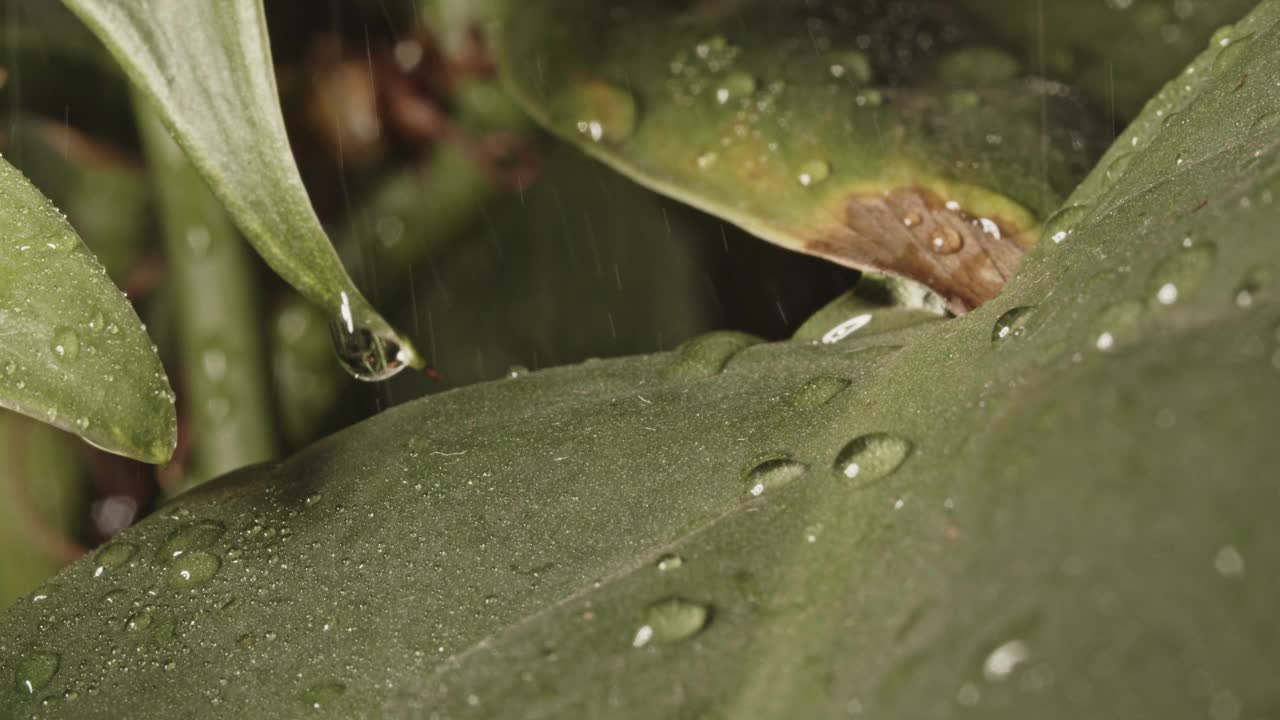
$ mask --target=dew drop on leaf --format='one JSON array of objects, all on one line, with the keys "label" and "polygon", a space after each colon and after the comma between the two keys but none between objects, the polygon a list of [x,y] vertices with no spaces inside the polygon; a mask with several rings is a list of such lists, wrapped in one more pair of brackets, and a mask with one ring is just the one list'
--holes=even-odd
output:
[{"label": "dew drop on leaf", "polygon": [[680,568],[683,564],[683,558],[675,554],[669,554],[661,556],[656,565],[657,569],[661,572],[668,572]]},{"label": "dew drop on leaf", "polygon": [[637,107],[635,99],[630,93],[610,83],[599,81],[584,81],[577,84],[561,99],[562,107],[560,111],[578,133],[594,142],[614,144],[621,143],[634,133],[637,121]]},{"label": "dew drop on leaf", "polygon": [[1113,304],[1106,307],[1101,311],[1094,325],[1093,344],[1096,349],[1105,352],[1110,351],[1138,325],[1144,314],[1144,308],[1142,304],[1136,301],[1128,300]]},{"label": "dew drop on leaf", "polygon": [[1214,60],[1211,69],[1212,75],[1221,75],[1229,71],[1236,65],[1251,43],[1252,39],[1252,34],[1246,34],[1236,38],[1224,37],[1217,39],[1217,44],[1222,48]]},{"label": "dew drop on leaf", "polygon": [[60,360],[73,361],[79,357],[80,349],[80,338],[73,329],[65,327],[60,327],[55,330],[52,345],[52,350],[56,358]]},{"label": "dew drop on leaf", "polygon": [[805,187],[810,187],[815,186],[825,181],[830,176],[831,168],[827,161],[819,159],[815,159],[804,162],[798,169],[796,177],[799,184]]},{"label": "dew drop on leaf", "polygon": [[205,548],[217,541],[225,533],[226,527],[219,521],[205,520],[189,524],[175,530],[168,536],[161,547],[160,553],[161,559],[167,559],[179,557],[189,551]]},{"label": "dew drop on leaf", "polygon": [[744,349],[761,342],[759,338],[747,334],[729,331],[720,331],[706,334],[690,340],[678,347],[675,352],[676,357],[665,371],[668,376],[686,378],[710,377],[723,371],[732,357]]},{"label": "dew drop on leaf", "polygon": [[705,604],[678,598],[671,598],[655,603],[648,608],[645,615],[645,622],[635,633],[632,643],[634,647],[642,647],[650,642],[667,643],[675,642],[689,638],[701,631],[707,625],[710,615],[710,608]]},{"label": "dew drop on leaf", "polygon": [[766,460],[756,463],[745,473],[744,478],[746,493],[749,497],[758,497],[766,492],[786,485],[802,476],[807,470],[807,465],[786,457],[773,457]]},{"label": "dew drop on leaf", "polygon": [[138,552],[137,546],[127,542],[115,542],[107,545],[98,551],[95,557],[95,576],[101,575],[103,572],[115,569],[123,565],[133,558]]},{"label": "dew drop on leaf", "polygon": [[327,682],[314,685],[303,692],[301,698],[306,706],[316,710],[324,709],[332,704],[345,694],[346,686],[337,682]]},{"label": "dew drop on leaf", "polygon": [[35,653],[23,659],[18,666],[15,673],[17,689],[28,694],[33,694],[48,686],[60,668],[61,660],[59,655],[51,653]]},{"label": "dew drop on leaf", "polygon": [[886,433],[873,433],[857,437],[845,445],[837,455],[834,466],[843,476],[862,484],[876,481],[890,475],[902,465],[910,454],[913,448],[910,442],[898,436]]},{"label": "dew drop on leaf", "polygon": [[1056,244],[1064,242],[1074,233],[1075,227],[1086,215],[1089,209],[1087,205],[1075,204],[1063,208],[1056,212],[1046,221],[1043,236]]},{"label": "dew drop on leaf", "polygon": [[790,398],[791,405],[798,409],[812,409],[824,405],[841,392],[850,386],[850,381],[845,379],[831,376],[820,376],[812,379],[803,384]]},{"label": "dew drop on leaf", "polygon": [[218,572],[221,566],[221,559],[216,555],[203,551],[183,552],[185,553],[173,559],[169,566],[167,574],[170,585],[181,588],[201,585],[212,579]]},{"label": "dew drop on leaf", "polygon": [[1155,304],[1165,306],[1174,304],[1192,295],[1202,284],[1213,264],[1216,253],[1216,247],[1210,243],[1201,243],[1181,250],[1159,262],[1153,270],[1149,283],[1149,294]]},{"label": "dew drop on leaf", "polygon": [[1026,333],[1032,316],[1033,306],[1022,306],[1011,309],[999,317],[993,327],[991,338],[993,343],[999,343],[1003,341],[1023,337]]}]

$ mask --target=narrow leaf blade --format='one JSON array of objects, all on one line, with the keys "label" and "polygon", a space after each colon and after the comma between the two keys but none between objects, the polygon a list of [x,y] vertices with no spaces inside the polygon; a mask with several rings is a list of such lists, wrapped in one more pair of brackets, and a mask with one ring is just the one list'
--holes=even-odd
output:
[{"label": "narrow leaf blade", "polygon": [[289,283],[356,334],[368,333],[367,340],[397,368],[423,364],[413,347],[375,311],[349,278],[312,208],[290,150],[279,102],[263,9],[260,0],[222,0],[218,2],[175,3],[164,0],[65,0],[66,4],[100,37],[141,91],[152,102],[167,127],[264,260]]}]

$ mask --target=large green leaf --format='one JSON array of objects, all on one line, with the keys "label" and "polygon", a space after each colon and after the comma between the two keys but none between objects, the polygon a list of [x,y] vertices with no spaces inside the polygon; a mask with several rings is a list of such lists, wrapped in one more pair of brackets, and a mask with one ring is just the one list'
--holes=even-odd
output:
[{"label": "large green leaf", "polygon": [[169,459],[176,441],[176,424],[172,394],[161,364],[135,312],[62,216],[17,170],[0,158],[0,339],[0,405],[69,431],[106,450],[156,464]]},{"label": "large green leaf", "polygon": [[6,607],[20,596],[27,594],[83,551],[74,540],[85,515],[86,491],[82,468],[72,447],[73,439],[51,428],[0,410],[0,490],[0,607]]},{"label": "large green leaf", "polygon": [[956,312],[968,310],[995,296],[1037,235],[1037,224],[1072,190],[1096,156],[1101,129],[1076,92],[1036,77],[1018,58],[1019,48],[990,45],[986,25],[970,18],[954,3],[923,0],[908,2],[664,2],[617,6],[585,0],[506,3],[499,43],[508,83],[537,119],[637,180],[703,208],[775,243],[861,269],[889,271],[924,283],[942,295]]},{"label": "large green leaf", "polygon": [[221,0],[217,2],[175,3],[164,0],[63,0],[106,44],[145,96],[153,103],[160,117],[266,262],[306,297],[326,310],[333,320],[338,355],[350,372],[363,379],[383,379],[408,366],[420,367],[423,362],[409,342],[393,330],[360,293],[343,268],[309,202],[290,149],[280,108],[261,0]]},{"label": "large green leaf", "polygon": [[[1189,718],[1266,717],[1278,707],[1273,673],[1280,654],[1273,614],[1280,539],[1272,521],[1278,452],[1272,436],[1280,415],[1280,252],[1271,240],[1280,217],[1280,138],[1264,119],[1280,114],[1280,2],[1271,0],[1226,35],[1198,63],[1232,68],[1147,108],[1180,119],[1150,136],[1088,212],[1068,212],[1061,241],[1040,243],[1001,296],[966,317],[877,332],[877,317],[813,341],[760,345],[736,333],[705,336],[672,353],[551,370],[453,392],[391,410],[328,439],[283,464],[238,473],[184,497],[0,617],[0,665],[13,673],[0,705],[49,717],[298,716],[359,717],[618,717]],[[1104,167],[1074,201],[1086,202]]]}]

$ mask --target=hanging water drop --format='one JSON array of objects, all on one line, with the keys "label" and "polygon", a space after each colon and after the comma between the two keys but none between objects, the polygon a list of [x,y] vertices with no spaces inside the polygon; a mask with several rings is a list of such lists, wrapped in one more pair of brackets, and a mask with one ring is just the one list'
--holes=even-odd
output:
[{"label": "hanging water drop", "polygon": [[905,461],[912,451],[913,447],[909,441],[895,435],[884,433],[870,433],[856,438],[845,445],[837,455],[834,466],[843,476],[862,485],[884,478],[896,471]]},{"label": "hanging water drop", "polygon": [[384,337],[367,328],[352,326],[349,322],[339,321],[331,324],[331,334],[335,351],[341,364],[347,372],[358,380],[369,382],[377,382],[389,379],[408,367],[412,359],[412,353],[402,346],[393,336]]}]

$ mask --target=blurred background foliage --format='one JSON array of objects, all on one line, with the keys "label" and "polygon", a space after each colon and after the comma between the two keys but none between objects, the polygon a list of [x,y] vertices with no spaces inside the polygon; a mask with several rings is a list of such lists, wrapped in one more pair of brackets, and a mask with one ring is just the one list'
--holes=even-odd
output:
[{"label": "blurred background foliage", "polygon": [[174,462],[160,469],[101,453],[54,429],[0,410],[0,607],[185,488],[242,465],[269,461],[388,406],[461,386],[588,359],[666,350],[699,333],[726,326],[779,340],[856,280],[857,274],[762,243],[732,226],[647,191],[538,131],[501,88],[476,3],[421,0],[267,0],[268,21],[289,134],[312,200],[347,266],[368,297],[412,333],[442,377],[411,376],[374,386],[353,381],[334,362],[326,318],[266,270],[171,143],[135,106],[125,78],[98,42],[58,1],[0,0],[0,151],[58,206],[135,305],[160,351],[179,398],[180,444]]}]

